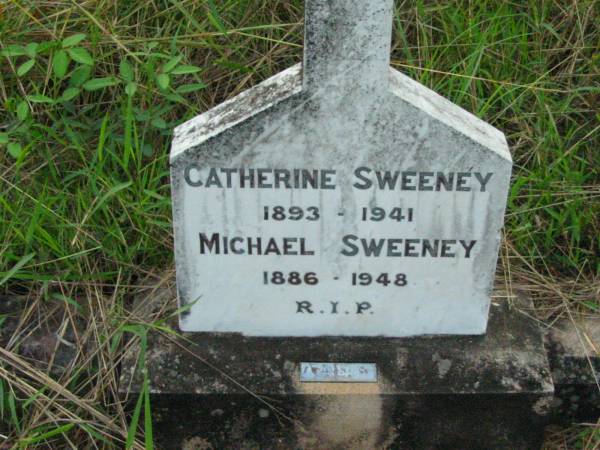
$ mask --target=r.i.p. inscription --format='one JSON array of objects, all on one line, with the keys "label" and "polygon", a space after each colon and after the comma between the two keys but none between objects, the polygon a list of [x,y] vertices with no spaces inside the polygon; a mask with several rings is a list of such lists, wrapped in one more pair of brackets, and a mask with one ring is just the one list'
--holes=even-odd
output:
[{"label": "r.i.p. inscription", "polygon": [[178,296],[183,308],[179,324],[184,331],[218,331],[270,336],[364,335],[479,334],[485,331],[512,162],[503,133],[389,67],[392,0],[306,0],[305,61],[176,128],[171,155],[171,168]]}]

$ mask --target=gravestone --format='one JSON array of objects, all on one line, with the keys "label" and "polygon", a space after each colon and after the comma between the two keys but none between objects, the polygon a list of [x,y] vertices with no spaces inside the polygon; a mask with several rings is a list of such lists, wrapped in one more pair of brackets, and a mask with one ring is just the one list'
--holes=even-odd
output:
[{"label": "gravestone", "polygon": [[512,161],[502,133],[423,86],[389,67],[392,14],[392,0],[306,0],[304,61],[176,128],[170,159],[178,293],[153,291],[138,301],[144,311],[164,306],[163,297],[179,299],[181,337],[154,332],[148,336],[144,372],[136,366],[140,350],[133,346],[124,357],[120,389],[123,396],[149,391],[155,435],[163,448],[360,448],[534,449],[540,445],[554,389],[538,325],[515,308],[490,302]]},{"label": "gravestone", "polygon": [[393,0],[364,1],[358,0],[307,0],[304,64],[295,66],[176,128],[171,153],[171,174],[178,297],[184,311],[179,322],[183,331],[237,332],[258,336],[406,336],[432,334],[481,334],[485,332],[512,162],[503,133],[389,66]]}]

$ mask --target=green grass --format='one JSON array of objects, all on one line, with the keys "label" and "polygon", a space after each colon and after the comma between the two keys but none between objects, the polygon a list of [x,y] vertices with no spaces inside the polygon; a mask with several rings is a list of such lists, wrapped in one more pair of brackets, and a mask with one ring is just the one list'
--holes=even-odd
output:
[{"label": "green grass", "polygon": [[[168,154],[172,127],[301,60],[303,7],[301,1],[233,0],[76,1],[10,0],[0,5],[0,212],[0,289],[14,293],[35,292],[35,307],[44,311],[59,303],[74,316],[101,326],[88,339],[108,343],[73,371],[65,388],[78,398],[88,398],[91,387],[83,375],[94,377],[104,355],[118,359],[118,346],[109,343],[128,326],[127,297],[148,274],[160,273],[172,266],[172,246]],[[600,112],[599,3],[593,0],[567,1],[530,0],[521,2],[452,0],[446,2],[396,1],[392,65],[506,132],[515,163],[500,269],[516,287],[520,283],[536,293],[541,318],[551,320],[568,310],[598,315],[600,304],[597,295],[600,277]],[[90,441],[109,446],[108,434],[128,440],[128,419],[106,398],[96,404],[101,415],[122,417],[121,434],[72,400],[66,407],[88,422],[66,427],[66,413],[54,405],[46,415],[32,413],[32,407],[48,394],[48,406],[56,393],[42,393],[43,379],[31,380],[32,392],[3,376],[1,414],[8,426],[1,431],[13,444],[28,447]],[[111,300],[99,307],[102,298]]]}]

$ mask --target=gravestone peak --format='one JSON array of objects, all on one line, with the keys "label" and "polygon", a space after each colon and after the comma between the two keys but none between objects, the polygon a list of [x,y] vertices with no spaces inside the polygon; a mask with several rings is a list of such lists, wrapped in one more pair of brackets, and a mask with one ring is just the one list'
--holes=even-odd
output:
[{"label": "gravestone peak", "polygon": [[393,4],[393,0],[376,0],[372,1],[356,0],[333,1],[329,0],[305,0],[305,34],[303,68],[303,89],[314,94],[329,96],[339,95],[339,90],[361,89],[369,91],[384,91],[388,85]]}]

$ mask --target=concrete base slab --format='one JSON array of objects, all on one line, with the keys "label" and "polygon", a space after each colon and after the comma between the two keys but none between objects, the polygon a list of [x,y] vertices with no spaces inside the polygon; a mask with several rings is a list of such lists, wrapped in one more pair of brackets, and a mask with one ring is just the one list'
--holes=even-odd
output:
[{"label": "concrete base slab", "polygon": [[555,324],[546,334],[546,342],[553,381],[555,385],[554,418],[556,422],[566,424],[574,422],[584,422],[593,423],[597,421],[600,416],[600,341],[600,317],[587,317],[576,320],[564,319]]},{"label": "concrete base slab", "polygon": [[[554,390],[541,332],[535,322],[508,305],[492,305],[488,333],[477,337],[384,338],[261,338],[229,334],[184,333],[181,338],[155,333],[149,335],[146,362],[150,386],[155,438],[159,449],[255,448],[365,449],[374,448],[417,449],[535,449],[541,446],[544,426],[548,421]],[[308,383],[300,381],[299,366],[301,362],[375,363],[378,370],[378,381],[374,383]],[[134,401],[141,389],[143,377],[136,365],[140,349],[132,348],[122,364],[121,393]]]}]

